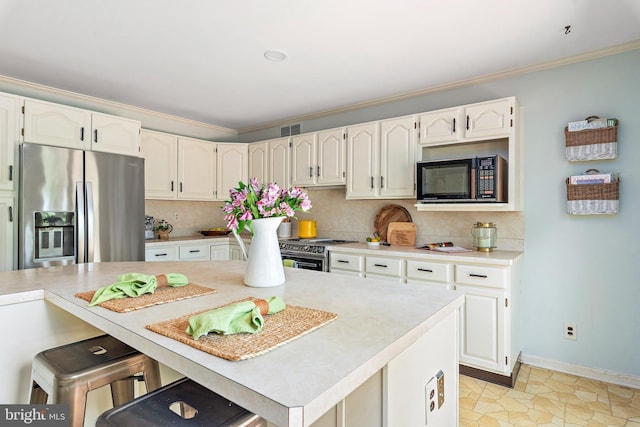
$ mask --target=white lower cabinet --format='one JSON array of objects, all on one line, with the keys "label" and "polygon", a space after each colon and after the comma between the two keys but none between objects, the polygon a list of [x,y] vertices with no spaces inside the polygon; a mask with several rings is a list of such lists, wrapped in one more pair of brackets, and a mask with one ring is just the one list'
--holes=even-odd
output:
[{"label": "white lower cabinet", "polygon": [[14,255],[14,239],[15,219],[14,198],[12,197],[0,197],[0,272],[5,271],[10,271],[15,269],[14,261],[16,257]]},{"label": "white lower cabinet", "polygon": [[210,245],[210,260],[230,260],[230,253],[229,244],[217,244],[215,245]]},{"label": "white lower cabinet", "polygon": [[178,246],[162,246],[160,247],[147,247],[145,251],[145,261],[149,262],[162,261],[178,261]]},{"label": "white lower cabinet", "polygon": [[515,321],[518,305],[521,256],[508,263],[486,259],[479,259],[473,263],[442,260],[442,256],[434,255],[417,256],[413,254],[405,256],[387,256],[374,254],[372,250],[360,251],[332,251],[330,253],[330,272],[391,281],[403,284],[427,286],[437,289],[455,290],[465,295],[465,303],[459,311],[460,334],[459,338],[460,364],[466,366],[499,375],[501,381],[505,382],[512,374],[520,352],[517,325]]},{"label": "white lower cabinet", "polygon": [[210,260],[210,249],[209,244],[205,243],[200,244],[190,245],[181,245],[178,247],[179,251],[179,261],[195,261]]}]

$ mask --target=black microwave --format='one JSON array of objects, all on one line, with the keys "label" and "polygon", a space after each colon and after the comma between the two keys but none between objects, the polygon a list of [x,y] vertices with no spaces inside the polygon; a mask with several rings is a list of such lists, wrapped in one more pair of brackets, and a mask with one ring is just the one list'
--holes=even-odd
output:
[{"label": "black microwave", "polygon": [[417,163],[417,203],[468,203],[472,202],[501,203],[507,202],[507,161],[499,155],[443,160],[422,161]]}]

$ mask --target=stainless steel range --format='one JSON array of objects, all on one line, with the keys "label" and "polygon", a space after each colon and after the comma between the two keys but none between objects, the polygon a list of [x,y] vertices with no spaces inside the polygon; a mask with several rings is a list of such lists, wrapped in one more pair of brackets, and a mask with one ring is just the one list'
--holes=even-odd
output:
[{"label": "stainless steel range", "polygon": [[289,263],[292,267],[320,271],[329,271],[327,246],[348,243],[352,243],[352,241],[322,238],[299,239],[295,238],[291,239],[280,240],[279,244],[282,258],[285,263]]}]

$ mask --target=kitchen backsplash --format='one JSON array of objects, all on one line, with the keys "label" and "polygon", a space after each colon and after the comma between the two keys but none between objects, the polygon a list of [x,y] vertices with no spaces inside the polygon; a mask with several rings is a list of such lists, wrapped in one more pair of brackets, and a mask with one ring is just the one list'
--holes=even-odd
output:
[{"label": "kitchen backsplash", "polygon": [[[417,212],[414,206],[416,200],[345,200],[345,191],[339,189],[331,190],[306,190],[313,206],[309,213],[299,213],[298,218],[317,220],[318,236],[350,240],[363,241],[374,232],[374,218],[380,209],[389,204],[396,204],[405,207],[410,213],[418,231],[417,244],[444,241],[453,241],[457,246],[472,247],[471,229],[476,222],[492,222],[496,224],[498,236],[496,249],[524,251],[524,214],[520,212]],[[175,237],[198,235],[198,231],[207,228],[226,226],[222,210],[223,202],[177,201],[146,200],[146,214],[152,216],[157,220],[164,219],[173,225],[174,229],[171,235]],[[292,222],[292,237],[297,236],[297,221]]]}]

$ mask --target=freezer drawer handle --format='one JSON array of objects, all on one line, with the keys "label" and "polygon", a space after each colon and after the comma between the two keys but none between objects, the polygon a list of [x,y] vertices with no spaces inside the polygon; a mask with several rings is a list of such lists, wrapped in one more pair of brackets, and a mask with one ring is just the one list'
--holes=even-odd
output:
[{"label": "freezer drawer handle", "polygon": [[416,269],[419,271],[432,273],[433,271],[432,269],[418,268]]},{"label": "freezer drawer handle", "polygon": [[477,274],[470,273],[469,276],[472,277],[482,278],[486,278],[489,276],[485,275]]}]

